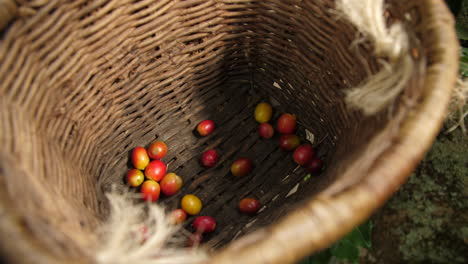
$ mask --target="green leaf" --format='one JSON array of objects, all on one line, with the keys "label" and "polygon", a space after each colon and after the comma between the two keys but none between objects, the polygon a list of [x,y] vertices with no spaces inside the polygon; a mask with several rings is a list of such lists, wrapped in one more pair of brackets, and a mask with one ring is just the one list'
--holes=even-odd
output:
[{"label": "green leaf", "polygon": [[372,245],[371,236],[372,224],[370,220],[360,226],[354,229],[347,235],[339,241],[333,245],[330,249],[332,255],[338,258],[348,260],[354,263],[357,263],[359,258],[359,248],[361,247],[370,249]]},{"label": "green leaf", "polygon": [[462,25],[457,24],[456,27],[457,34],[458,38],[464,40],[468,40],[468,29],[461,26]]},{"label": "green leaf", "polygon": [[460,74],[465,77],[468,77],[468,48],[466,48],[462,47],[461,49],[460,66]]},{"label": "green leaf", "polygon": [[372,222],[368,221],[366,222],[360,226],[354,229],[341,240],[345,240],[350,242],[350,243],[356,247],[359,247],[370,248],[372,244],[371,237]]},{"label": "green leaf", "polygon": [[307,174],[303,179],[304,182],[310,180],[311,178],[311,174]]},{"label": "green leaf", "polygon": [[468,77],[468,63],[464,62],[461,62],[460,69],[460,74],[464,77]]},{"label": "green leaf", "polygon": [[299,263],[300,264],[327,264],[329,263],[332,256],[332,255],[329,249],[327,249],[325,250],[320,252],[309,257],[308,257]]},{"label": "green leaf", "polygon": [[355,229],[345,237],[350,243],[356,247],[367,247],[367,242],[364,237],[360,230],[357,228]]},{"label": "green leaf", "polygon": [[468,57],[468,48],[462,47],[461,46],[461,50],[460,53],[461,51],[461,56],[462,58],[467,59]]},{"label": "green leaf", "polygon": [[303,260],[303,261],[298,264],[328,264],[333,256],[339,259],[344,259],[349,261],[353,263],[358,263],[359,257],[359,248],[362,247],[370,249],[372,245],[371,238],[371,232],[373,227],[372,222],[369,220],[360,226],[354,229],[348,234],[340,240],[330,247],[330,248]]},{"label": "green leaf", "polygon": [[334,257],[341,259],[345,259],[353,262],[358,260],[359,255],[359,251],[357,246],[352,243],[349,239],[344,238],[333,245],[330,249],[331,252]]},{"label": "green leaf", "polygon": [[359,227],[358,228],[358,229],[361,233],[363,237],[364,243],[364,247],[368,249],[369,249],[372,247],[372,243],[371,236],[373,226],[371,221],[369,220],[367,221]]}]

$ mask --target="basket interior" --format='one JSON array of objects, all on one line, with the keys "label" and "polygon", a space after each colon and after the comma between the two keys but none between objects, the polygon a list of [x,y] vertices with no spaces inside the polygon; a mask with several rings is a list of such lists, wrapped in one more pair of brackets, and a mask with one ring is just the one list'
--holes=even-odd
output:
[{"label": "basket interior", "polygon": [[[170,209],[175,208],[183,194],[192,193],[200,197],[205,205],[201,214],[215,216],[219,229],[207,239],[217,248],[242,234],[271,223],[303,201],[340,179],[338,170],[330,170],[304,183],[305,170],[294,165],[290,154],[278,150],[277,140],[262,140],[256,135],[257,124],[253,118],[253,109],[259,101],[277,101],[274,115],[284,112],[296,113],[301,127],[300,132],[304,137],[306,128],[321,142],[318,148],[328,167],[344,167],[386,120],[383,116],[365,118],[357,112],[347,109],[342,90],[358,83],[378,67],[366,46],[350,49],[356,30],[329,12],[333,7],[330,1],[193,1],[74,1],[43,6],[30,21],[16,21],[5,34],[1,50],[9,53],[7,59],[17,61],[1,67],[3,102],[2,117],[5,149],[2,153],[2,167],[9,200],[21,219],[25,230],[36,238],[50,251],[59,256],[80,256],[82,248],[93,246],[96,229],[106,217],[108,210],[104,193],[110,190],[112,184],[124,185],[124,175],[129,167],[129,153],[135,146],[145,146],[157,139],[165,141],[169,147],[167,162],[170,170],[182,176],[185,183],[180,193],[170,198],[161,199]],[[255,167],[250,176],[238,180],[229,174],[229,166],[239,155],[253,158]],[[257,197],[265,207],[257,217],[242,216],[236,209],[239,199],[246,196]],[[206,170],[199,165],[200,152],[215,147],[221,155],[219,166]],[[191,133],[197,123],[205,119],[212,119],[218,124],[214,134],[205,138],[197,138]],[[287,196],[295,186],[299,187],[295,194]]]}]

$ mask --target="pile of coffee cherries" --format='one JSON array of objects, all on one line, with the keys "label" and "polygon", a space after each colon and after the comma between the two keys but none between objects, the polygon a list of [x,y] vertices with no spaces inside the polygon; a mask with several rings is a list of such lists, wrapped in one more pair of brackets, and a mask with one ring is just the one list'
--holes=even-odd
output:
[{"label": "pile of coffee cherries", "polygon": [[[131,161],[134,168],[128,171],[126,177],[127,183],[132,187],[139,187],[142,199],[148,202],[155,202],[160,198],[161,192],[165,196],[175,195],[181,188],[183,184],[182,178],[174,172],[167,172],[167,166],[161,159],[165,157],[168,151],[167,145],[162,141],[155,141],[146,149],[142,147],[134,148],[131,155]],[[294,161],[298,164],[306,167],[312,174],[320,171],[323,165],[322,161],[316,154],[311,144],[300,144],[301,140],[295,133],[297,124],[295,115],[284,113],[277,119],[276,131],[280,133],[279,146],[283,151],[294,151],[292,155]],[[188,215],[196,216],[201,212],[203,205],[202,201],[196,196],[192,194],[185,194],[180,202],[180,208],[171,212],[169,218],[172,224],[180,224],[184,222]],[[254,112],[255,120],[259,123],[258,134],[265,139],[272,139],[275,130],[269,122],[272,117],[273,110],[270,104],[263,102],[257,105]],[[203,234],[213,232],[217,226],[214,218],[210,216],[197,216],[192,223],[195,232],[188,238],[187,245],[192,246],[200,244],[203,239]],[[244,157],[238,157],[231,165],[230,170],[233,176],[240,177],[246,176],[253,170],[253,163],[251,159]],[[260,210],[260,203],[256,198],[246,197],[241,199],[238,205],[239,212],[249,215],[254,215]],[[201,165],[207,168],[213,167],[217,164],[219,157],[218,153],[214,148],[204,152],[200,157]],[[204,120],[197,125],[196,130],[197,134],[202,137],[210,135],[215,129],[216,125],[212,120]]]},{"label": "pile of coffee cherries", "polygon": [[[276,128],[281,135],[279,139],[279,147],[285,151],[293,151],[293,160],[299,165],[304,166],[312,173],[317,173],[322,169],[323,163],[321,159],[316,154],[311,144],[307,143],[301,145],[301,140],[298,135],[295,134],[297,125],[296,116],[288,113],[284,113],[278,118]],[[270,104],[263,102],[256,106],[255,111],[255,118],[258,123],[260,123],[258,130],[259,135],[263,138],[270,139],[273,137],[275,131],[272,125],[268,123],[271,119],[272,115],[272,108]]]}]

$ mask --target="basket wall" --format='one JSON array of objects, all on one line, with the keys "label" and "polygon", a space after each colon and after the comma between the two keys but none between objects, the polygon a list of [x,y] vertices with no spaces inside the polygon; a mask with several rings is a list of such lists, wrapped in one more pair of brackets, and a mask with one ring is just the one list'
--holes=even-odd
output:
[{"label": "basket wall", "polygon": [[[239,236],[269,225],[293,210],[305,206],[320,192],[330,199],[358,185],[367,177],[369,168],[383,159],[382,143],[395,144],[402,141],[400,129],[423,101],[433,92],[423,85],[443,73],[434,70],[443,62],[448,66],[441,84],[453,85],[457,67],[447,63],[457,56],[453,31],[448,31],[447,51],[441,51],[439,26],[450,27],[451,18],[447,15],[441,25],[436,14],[437,1],[412,0],[401,3],[389,1],[389,21],[403,21],[409,30],[418,67],[411,81],[392,109],[371,117],[364,117],[357,111],[348,109],[344,102],[344,89],[356,85],[378,69],[378,60],[371,55],[372,48],[365,43],[352,50],[350,46],[357,34],[355,28],[335,15],[333,1],[282,1],[149,0],[145,1],[42,1],[25,3],[22,9],[31,11],[16,19],[5,31],[0,43],[0,143],[4,146],[0,153],[1,213],[6,216],[0,224],[3,256],[17,260],[23,255],[27,261],[86,261],[97,242],[96,230],[106,217],[108,210],[104,194],[113,184],[124,185],[123,176],[128,168],[129,153],[137,145],[145,146],[156,138],[166,141],[170,149],[167,160],[170,169],[183,176],[185,183],[182,193],[195,193],[205,202],[204,214],[215,216],[221,229],[209,238],[211,246],[222,247]],[[288,153],[278,152],[275,141],[265,142],[254,136],[257,126],[252,117],[253,106],[264,99],[274,99],[280,104],[274,110],[296,113],[302,127],[314,133],[328,168],[323,176],[304,183],[305,171],[295,166]],[[350,224],[356,224],[384,201],[402,183],[429,145],[440,125],[450,89],[440,89],[441,100],[424,141],[417,146],[412,158],[399,164],[392,183],[383,180],[376,199]],[[256,165],[252,177],[238,180],[229,175],[229,166],[221,165],[205,171],[198,165],[199,153],[214,146],[222,153],[221,164],[229,164],[239,155],[252,157]],[[240,216],[234,208],[239,198],[248,195],[257,196],[266,207],[255,219]],[[299,239],[290,257],[282,250],[274,250],[278,261],[291,261],[323,246],[313,247]],[[191,134],[195,124],[204,119],[214,119],[219,127],[210,138],[197,139]],[[330,243],[352,226],[345,226],[323,243]],[[180,199],[180,195],[165,200],[167,207],[174,207]],[[298,183],[300,188],[293,196],[287,195]],[[10,237],[15,238],[15,243],[5,243]]]}]

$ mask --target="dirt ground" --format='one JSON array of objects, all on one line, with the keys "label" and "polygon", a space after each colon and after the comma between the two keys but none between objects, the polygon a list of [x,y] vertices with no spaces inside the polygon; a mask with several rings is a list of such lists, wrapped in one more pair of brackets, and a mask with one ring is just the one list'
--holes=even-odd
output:
[{"label": "dirt ground", "polygon": [[463,134],[460,128],[449,134],[441,133],[426,157],[404,186],[387,202],[385,206],[372,217],[374,225],[372,235],[373,249],[363,254],[360,263],[468,263],[468,144],[468,136]]}]

